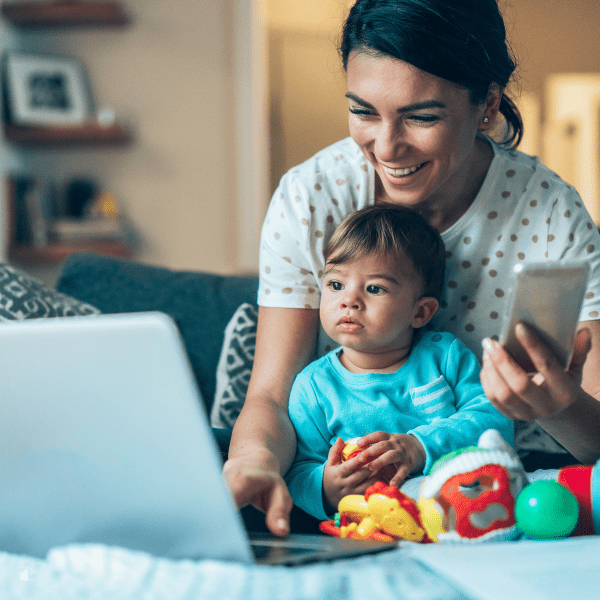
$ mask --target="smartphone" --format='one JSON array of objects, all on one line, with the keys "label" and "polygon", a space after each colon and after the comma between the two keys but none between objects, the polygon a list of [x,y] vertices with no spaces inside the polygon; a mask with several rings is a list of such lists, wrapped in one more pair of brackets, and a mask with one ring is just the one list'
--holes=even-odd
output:
[{"label": "smartphone", "polygon": [[559,263],[554,261],[541,263],[519,264],[514,267],[514,279],[510,291],[500,342],[519,365],[528,373],[534,373],[536,370],[528,355],[515,336],[515,326],[517,322],[522,321],[531,326],[540,338],[550,348],[564,369],[568,368],[572,356],[574,339],[581,311],[589,275],[589,266],[582,262]]}]

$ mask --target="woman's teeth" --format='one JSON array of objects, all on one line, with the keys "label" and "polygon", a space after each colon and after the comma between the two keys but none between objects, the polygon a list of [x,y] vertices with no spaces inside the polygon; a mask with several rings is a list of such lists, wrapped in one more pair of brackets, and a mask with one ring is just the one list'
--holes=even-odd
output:
[{"label": "woman's teeth", "polygon": [[402,177],[414,173],[422,167],[424,163],[423,164],[408,168],[400,169],[393,169],[385,167],[384,168],[391,176],[396,177]]}]

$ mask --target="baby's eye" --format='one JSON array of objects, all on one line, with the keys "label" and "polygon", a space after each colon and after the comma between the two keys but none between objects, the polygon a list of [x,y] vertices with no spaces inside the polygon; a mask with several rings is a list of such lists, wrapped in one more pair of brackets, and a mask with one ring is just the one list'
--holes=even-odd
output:
[{"label": "baby's eye", "polygon": [[377,295],[381,294],[385,292],[385,289],[380,286],[376,285],[370,285],[368,286],[367,287],[367,291],[368,293],[373,295]]},{"label": "baby's eye", "polygon": [[338,281],[333,281],[327,282],[327,286],[329,287],[334,291],[339,291],[343,290],[343,284]]}]

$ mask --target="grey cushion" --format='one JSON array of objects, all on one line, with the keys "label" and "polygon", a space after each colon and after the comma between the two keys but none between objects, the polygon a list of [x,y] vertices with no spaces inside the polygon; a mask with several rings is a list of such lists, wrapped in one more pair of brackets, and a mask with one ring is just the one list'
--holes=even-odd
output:
[{"label": "grey cushion", "polygon": [[105,313],[116,313],[158,310],[170,315],[177,324],[187,349],[193,371],[209,412],[212,405],[216,384],[216,371],[226,326],[237,308],[244,302],[255,304],[258,286],[258,276],[232,276],[190,271],[179,271],[91,253],[81,253],[69,257],[62,263],[57,284],[58,290],[95,306]]},{"label": "grey cushion", "polygon": [[100,314],[99,310],[90,304],[81,301],[52,289],[24,272],[5,264],[0,264],[0,321],[56,317],[80,316]]},{"label": "grey cushion", "polygon": [[216,391],[211,414],[211,425],[216,428],[232,428],[243,406],[246,396],[254,359],[258,313],[257,307],[248,303],[244,303],[237,309],[225,330],[224,340],[216,376]]}]

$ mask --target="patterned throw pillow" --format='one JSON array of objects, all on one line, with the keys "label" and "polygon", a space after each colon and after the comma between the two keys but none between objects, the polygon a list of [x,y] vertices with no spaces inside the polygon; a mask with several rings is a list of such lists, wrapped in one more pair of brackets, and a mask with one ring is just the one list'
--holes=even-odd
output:
[{"label": "patterned throw pillow", "polygon": [[229,322],[225,330],[224,341],[217,369],[215,397],[211,413],[211,425],[216,428],[232,428],[242,408],[246,395],[254,358],[258,312],[256,307],[248,303],[244,303],[236,311]]},{"label": "patterned throw pillow", "polygon": [[99,310],[92,306],[60,293],[25,273],[5,264],[0,264],[0,321],[19,320],[39,318],[77,316],[101,314]]}]

